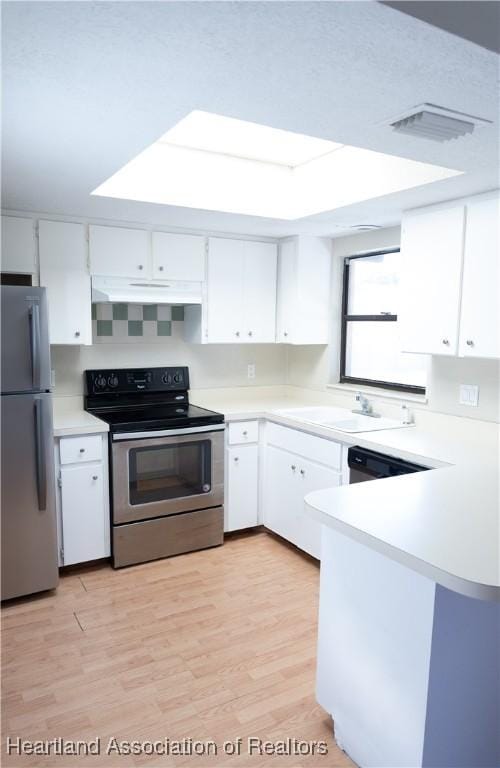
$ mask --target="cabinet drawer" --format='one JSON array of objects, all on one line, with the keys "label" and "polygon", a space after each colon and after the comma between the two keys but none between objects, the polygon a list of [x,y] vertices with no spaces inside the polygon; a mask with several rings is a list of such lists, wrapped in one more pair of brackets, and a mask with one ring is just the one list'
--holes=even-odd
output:
[{"label": "cabinet drawer", "polygon": [[100,461],[102,458],[102,439],[99,435],[84,436],[60,438],[60,460],[61,464],[67,464],[94,461]]},{"label": "cabinet drawer", "polygon": [[296,429],[285,427],[272,423],[268,423],[266,429],[266,440],[267,444],[272,445],[295,454],[302,456],[312,461],[316,461],[326,466],[340,470],[341,466],[342,446],[340,443],[311,435]]},{"label": "cabinet drawer", "polygon": [[258,422],[256,419],[255,421],[237,422],[229,424],[228,437],[228,441],[230,445],[233,445],[249,443],[254,443],[258,441]]}]

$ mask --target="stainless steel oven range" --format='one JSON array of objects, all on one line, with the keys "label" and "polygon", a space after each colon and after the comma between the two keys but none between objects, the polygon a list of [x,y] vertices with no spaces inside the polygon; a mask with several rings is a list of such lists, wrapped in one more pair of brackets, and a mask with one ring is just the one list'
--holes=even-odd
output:
[{"label": "stainless steel oven range", "polygon": [[170,368],[91,370],[85,372],[87,393],[85,397],[85,410],[109,423],[111,525],[113,566],[120,567],[223,544],[224,456],[224,415],[188,404],[189,374],[187,367]]}]

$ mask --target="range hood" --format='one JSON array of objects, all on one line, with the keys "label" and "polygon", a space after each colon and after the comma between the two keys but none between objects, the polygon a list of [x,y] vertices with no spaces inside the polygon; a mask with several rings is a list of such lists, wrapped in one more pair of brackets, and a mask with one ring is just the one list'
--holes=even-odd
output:
[{"label": "range hood", "polygon": [[202,284],[198,282],[167,281],[109,277],[103,277],[93,276],[92,281],[92,303],[163,304],[176,305],[202,304]]}]

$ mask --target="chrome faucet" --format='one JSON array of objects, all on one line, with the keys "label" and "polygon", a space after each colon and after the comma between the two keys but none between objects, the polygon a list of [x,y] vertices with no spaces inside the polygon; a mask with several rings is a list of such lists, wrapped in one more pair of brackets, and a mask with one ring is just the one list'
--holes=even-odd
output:
[{"label": "chrome faucet", "polygon": [[376,418],[380,417],[380,414],[374,412],[372,406],[367,397],[360,392],[357,392],[355,400],[359,403],[361,407],[357,409],[353,409],[352,413],[355,413]]},{"label": "chrome faucet", "polygon": [[407,404],[406,404],[401,405],[403,417],[402,424],[407,426],[408,425],[412,425],[414,422],[414,417]]}]

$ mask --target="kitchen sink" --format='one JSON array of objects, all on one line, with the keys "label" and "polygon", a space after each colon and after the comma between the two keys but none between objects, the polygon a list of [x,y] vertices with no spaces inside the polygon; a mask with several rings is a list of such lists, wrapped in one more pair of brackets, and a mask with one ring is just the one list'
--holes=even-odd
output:
[{"label": "kitchen sink", "polygon": [[349,433],[365,432],[399,428],[410,426],[399,421],[383,417],[373,417],[354,413],[348,409],[318,406],[314,407],[282,409],[275,410],[275,414],[309,423]]}]

